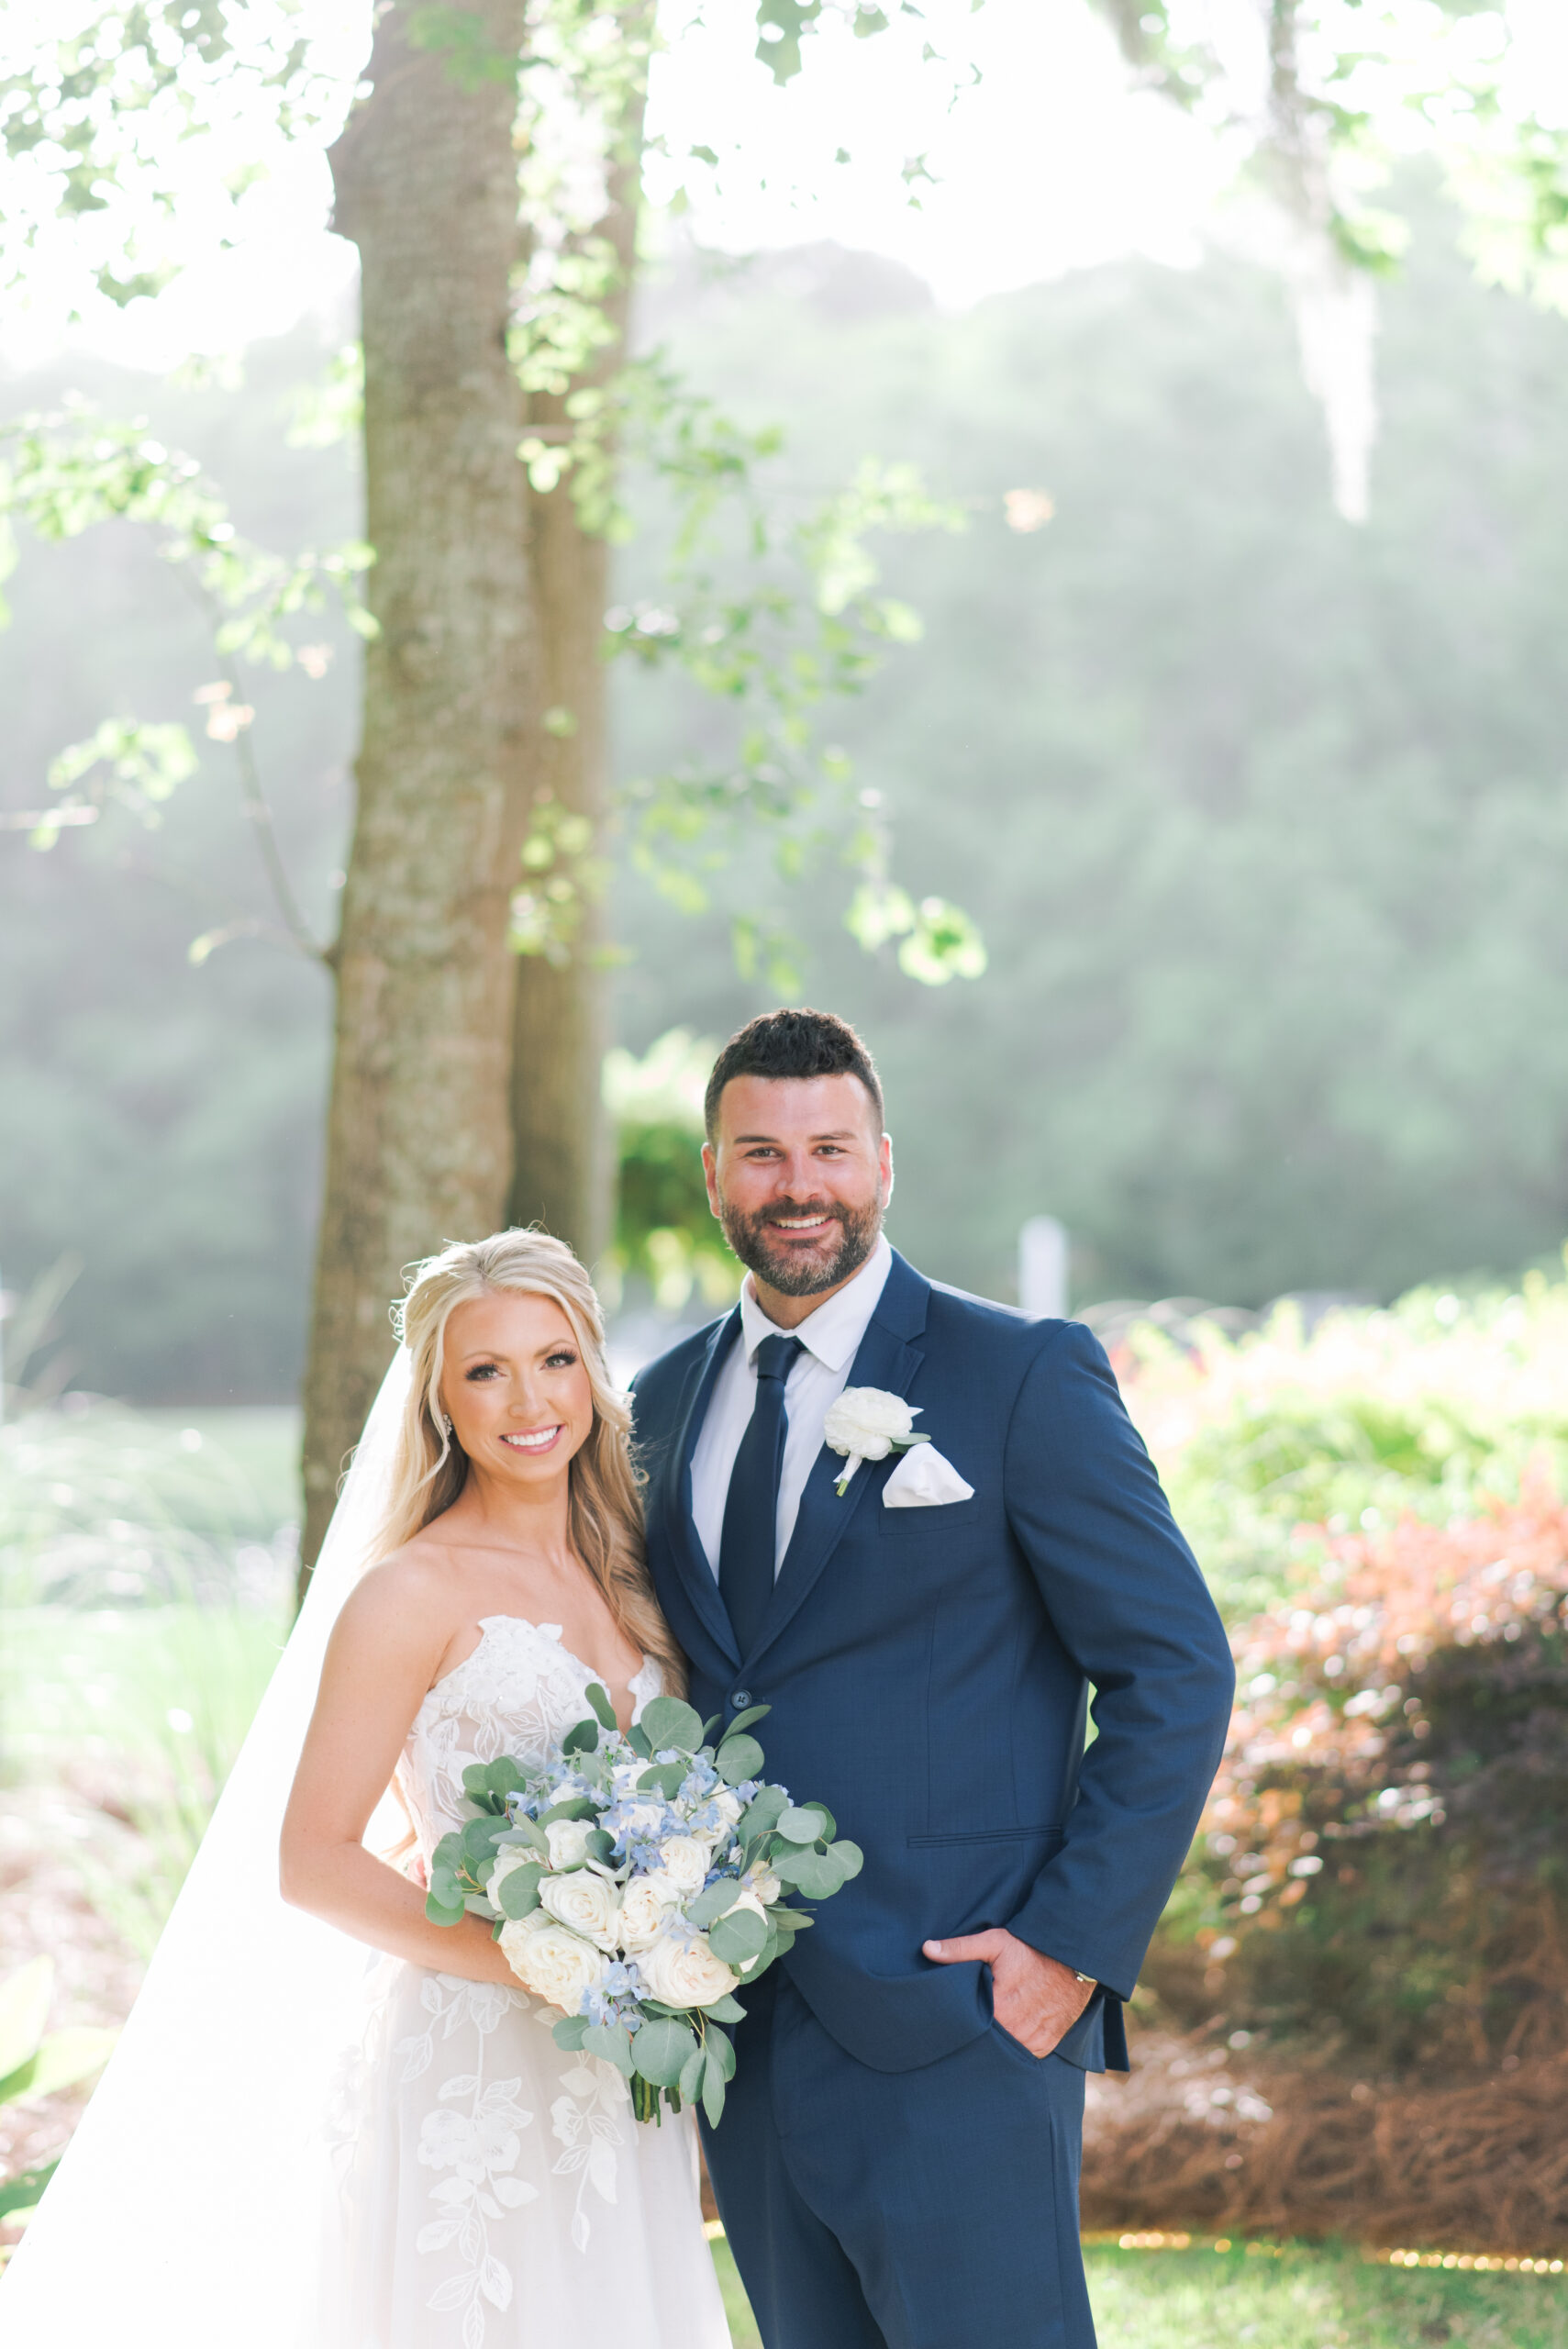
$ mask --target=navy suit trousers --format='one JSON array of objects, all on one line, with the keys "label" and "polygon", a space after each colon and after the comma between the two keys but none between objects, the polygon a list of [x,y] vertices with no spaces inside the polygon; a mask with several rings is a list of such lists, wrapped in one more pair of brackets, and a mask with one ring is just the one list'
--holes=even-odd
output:
[{"label": "navy suit trousers", "polygon": [[1084,2073],[1058,2054],[1038,2059],[994,2022],[983,2035],[926,2067],[889,2074],[862,2065],[829,2036],[786,1977],[775,1971],[747,1996],[751,2011],[736,2034],[739,2065],[719,2127],[702,2132],[718,2205],[767,2349],[1095,2349],[1079,2243],[1078,2188]]}]

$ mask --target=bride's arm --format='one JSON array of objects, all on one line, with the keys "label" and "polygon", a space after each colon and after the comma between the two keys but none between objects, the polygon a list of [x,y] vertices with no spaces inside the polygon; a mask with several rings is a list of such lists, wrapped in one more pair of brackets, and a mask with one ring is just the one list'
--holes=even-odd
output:
[{"label": "bride's arm", "polygon": [[450,1928],[428,1921],[422,1889],[363,1848],[361,1838],[389,1782],[407,1731],[433,1678],[451,1629],[427,1572],[399,1558],[368,1574],[345,1606],[331,1636],[318,1695],[284,1823],[279,1853],[282,1897],[367,1943],[419,1965],[472,1979],[513,1983],[514,1978],[484,1920],[470,1915]]}]

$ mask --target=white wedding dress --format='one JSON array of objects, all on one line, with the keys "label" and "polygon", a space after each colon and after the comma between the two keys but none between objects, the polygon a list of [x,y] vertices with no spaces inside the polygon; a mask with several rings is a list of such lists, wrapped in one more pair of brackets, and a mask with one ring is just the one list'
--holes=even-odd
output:
[{"label": "white wedding dress", "polygon": [[[695,2121],[689,2110],[657,2126],[634,2120],[626,2080],[611,2064],[561,2052],[549,2029],[557,2013],[522,1991],[383,1959],[370,1964],[361,2031],[341,2067],[328,2126],[332,2168],[311,2338],[335,2349],[592,2349],[630,2336],[644,2349],[728,2349],[729,2336],[700,2219]],[[587,1711],[588,1670],[561,1644],[560,1628],[504,1615],[483,1620],[480,1646],[430,1690],[415,1719],[396,1774],[426,1863],[439,1838],[474,1815],[462,1792],[463,1767],[506,1754],[537,1764]],[[661,1691],[659,1665],[648,1662],[629,1685],[639,1709]]]},{"label": "white wedding dress", "polygon": [[[724,2349],[729,2340],[700,2217],[694,2117],[639,2124],[618,2072],[557,2049],[543,2009],[519,1988],[474,1984],[381,1956],[280,1898],[278,1839],[333,1625],[372,1557],[385,1508],[410,1365],[399,1349],[359,1446],[307,1595],[117,2046],[0,2287],[0,2341],[9,2349]],[[549,1627],[498,1615],[484,1621],[480,1646],[420,1704],[396,1772],[423,1853],[470,1815],[461,1783],[465,1764],[507,1753],[536,1762],[587,1713],[588,1672]],[[639,1706],[659,1692],[658,1666],[646,1664],[632,1687]]]}]

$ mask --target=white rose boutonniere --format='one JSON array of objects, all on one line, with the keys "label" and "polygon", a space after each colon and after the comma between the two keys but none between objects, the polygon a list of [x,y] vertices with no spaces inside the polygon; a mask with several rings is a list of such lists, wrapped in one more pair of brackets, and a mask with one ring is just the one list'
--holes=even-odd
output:
[{"label": "white rose boutonniere", "polygon": [[835,1486],[840,1498],[862,1460],[878,1461],[931,1441],[929,1435],[913,1431],[913,1419],[919,1415],[919,1407],[910,1407],[904,1398],[884,1389],[846,1387],[828,1411],[824,1424],[824,1441],[828,1448],[847,1457],[847,1466]]}]

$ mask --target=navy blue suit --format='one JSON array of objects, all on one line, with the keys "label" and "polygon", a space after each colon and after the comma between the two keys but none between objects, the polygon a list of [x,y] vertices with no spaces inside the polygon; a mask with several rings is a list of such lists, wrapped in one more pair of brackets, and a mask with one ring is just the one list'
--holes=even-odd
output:
[{"label": "navy blue suit", "polygon": [[[1233,1674],[1223,1630],[1098,1344],[1082,1324],[1036,1320],[928,1282],[896,1254],[847,1384],[892,1390],[920,1408],[919,1427],[975,1490],[960,1503],[888,1510],[880,1498],[893,1463],[862,1465],[840,1499],[833,1489],[843,1462],[825,1449],[814,1464],[761,1632],[742,1657],[691,1518],[690,1461],[720,1364],[739,1336],[739,1310],[687,1339],[638,1375],[635,1435],[646,1472],[650,1565],[664,1612],[691,1662],[691,1700],[706,1717],[763,1702],[767,1776],[829,1805],[866,1864],[748,1999],[739,2072],[720,2129],[704,2132],[720,2210],[770,2349],[1093,2349],[1075,2210],[1084,2070],[1126,2066],[1121,2009],[1187,1848],[1222,1749]],[[1039,2060],[992,2021],[988,1968],[929,1963],[921,1943],[1000,1926],[1103,1986],[1055,2054]],[[1096,1737],[1084,1751],[1090,1683]]]}]

